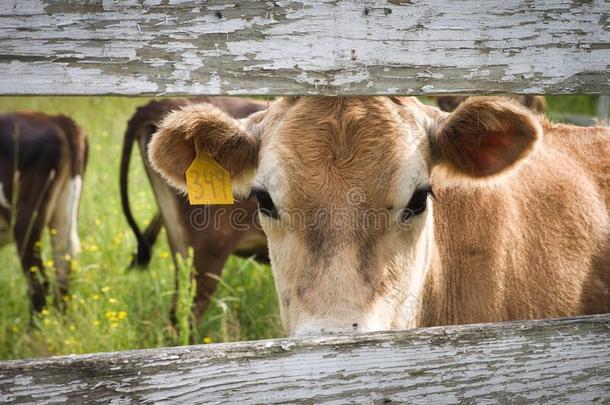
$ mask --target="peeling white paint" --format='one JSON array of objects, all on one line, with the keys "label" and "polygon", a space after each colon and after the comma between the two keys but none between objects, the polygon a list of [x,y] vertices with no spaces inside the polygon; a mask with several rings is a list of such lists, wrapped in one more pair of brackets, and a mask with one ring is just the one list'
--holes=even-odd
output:
[{"label": "peeling white paint", "polygon": [[227,93],[229,95],[266,95],[271,94],[271,89],[267,87],[261,87],[259,88],[246,89],[228,90]]},{"label": "peeling white paint", "polygon": [[[142,77],[136,73],[128,76],[119,76],[105,73],[99,69],[92,68],[68,67],[63,63],[46,63],[38,65],[20,61],[13,61],[9,63],[0,63],[0,68],[5,74],[0,80],[0,94],[115,94],[136,95],[142,93],[154,93],[159,89],[157,84]],[[107,83],[113,83],[110,88]]]},{"label": "peeling white paint", "polygon": [[369,80],[369,72],[365,69],[361,69],[357,71],[344,71],[339,73],[335,75],[333,80],[330,82],[334,86],[341,86],[346,85],[353,84]]},{"label": "peeling white paint", "polygon": [[[607,376],[610,345],[607,338],[609,314],[571,319],[514,322],[498,324],[453,326],[386,333],[246,342],[97,354],[4,362],[0,367],[0,399],[22,402],[32,401],[33,396],[39,402],[48,402],[56,398],[85,398],[90,402],[100,401],[114,403],[142,402],[159,403],[200,403],[204,397],[206,404],[235,403],[243,404],[266,403],[418,403],[505,402],[509,400],[530,403],[590,403],[610,395]],[[125,368],[116,367],[127,360],[131,366]],[[82,373],[85,368],[99,371],[95,373]],[[52,373],[60,367],[63,373]]]},{"label": "peeling white paint", "polygon": [[[157,0],[102,1],[102,11],[96,10],[98,3],[79,4],[40,0],[9,1],[0,13],[0,54],[13,55],[12,62],[1,62],[0,94],[237,94],[260,94],[260,89],[268,89],[267,93],[338,94],[379,94],[389,89],[414,89],[415,93],[465,92],[470,93],[511,92],[597,93],[610,91],[607,69],[610,58],[610,39],[606,25],[599,16],[608,12],[606,3],[601,0],[580,3],[536,2],[520,8],[515,2],[485,2],[465,0],[447,14],[445,1],[436,0],[398,5],[386,2],[382,7],[343,0],[332,2],[303,1],[299,2],[254,3],[238,8],[235,3],[195,5],[190,1],[172,0],[178,7],[167,8]],[[89,7],[85,13],[77,13],[78,7]]]}]

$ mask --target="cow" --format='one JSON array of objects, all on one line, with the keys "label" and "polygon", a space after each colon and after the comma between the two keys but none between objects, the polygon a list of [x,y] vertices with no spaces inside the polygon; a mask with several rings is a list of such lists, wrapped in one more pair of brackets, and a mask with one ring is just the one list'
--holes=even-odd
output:
[{"label": "cow", "polygon": [[[544,114],[546,112],[547,106],[546,100],[544,96],[528,95],[516,96],[516,100],[536,113]],[[432,98],[440,109],[447,112],[451,112],[456,109],[458,105],[468,98],[467,96],[438,96]]]},{"label": "cow", "polygon": [[[210,97],[212,98],[186,99],[177,98],[154,100],[139,108],[129,121],[124,137],[120,169],[120,192],[123,212],[137,240],[137,250],[134,255],[132,266],[143,268],[151,261],[151,250],[162,227],[166,228],[168,240],[175,267],[177,254],[186,257],[190,247],[194,248],[193,262],[196,272],[196,291],[192,311],[197,324],[209,303],[210,298],[216,289],[218,278],[229,255],[233,254],[243,257],[251,257],[263,263],[269,263],[265,239],[256,216],[257,204],[253,199],[238,202],[232,206],[191,206],[184,194],[169,187],[151,167],[147,152],[148,143],[156,129],[156,123],[172,111],[200,102],[205,102],[218,108],[236,119],[240,119],[267,107],[267,102],[229,97]],[[130,208],[128,194],[128,171],[133,144],[137,141],[143,164],[154,194],[159,211],[150,221],[143,233],[135,220]],[[175,322],[177,282],[176,274],[176,287],[172,303],[171,318]]]},{"label": "cow", "polygon": [[152,165],[172,187],[185,190],[184,173],[196,151],[208,153],[232,174],[234,195],[254,196],[259,204],[259,219],[267,239],[283,325],[291,336],[386,330],[442,325],[570,316],[610,312],[610,158],[610,130],[606,128],[584,128],[552,123],[507,98],[471,97],[450,114],[407,97],[284,97],[245,120],[236,120],[211,104],[190,104],[168,115],[160,124],[148,147]]},{"label": "cow", "polygon": [[37,112],[19,112],[0,116],[0,246],[15,240],[22,269],[28,281],[28,291],[33,311],[43,310],[49,290],[49,280],[44,268],[41,253],[41,239],[45,227],[49,227],[52,246],[57,288],[55,292],[56,302],[61,303],[61,298],[69,292],[69,275],[71,260],[78,254],[80,247],[77,225],[83,177],[87,161],[88,144],[85,132],[71,119],[63,115],[52,116]]}]

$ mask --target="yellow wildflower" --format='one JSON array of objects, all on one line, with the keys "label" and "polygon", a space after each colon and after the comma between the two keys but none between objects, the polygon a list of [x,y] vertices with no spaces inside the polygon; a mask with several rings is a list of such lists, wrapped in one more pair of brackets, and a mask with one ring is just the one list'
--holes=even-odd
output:
[{"label": "yellow wildflower", "polygon": [[17,325],[13,325],[11,328],[12,332],[17,333],[19,332],[19,326]]},{"label": "yellow wildflower", "polygon": [[108,298],[108,302],[111,304],[115,304],[119,301],[118,300],[112,297],[110,298]]},{"label": "yellow wildflower", "polygon": [[47,326],[52,322],[47,318],[46,317],[43,321],[43,323],[46,327]]},{"label": "yellow wildflower", "polygon": [[95,301],[99,300],[100,296],[98,294],[94,294],[93,296],[92,294],[92,299]]},{"label": "yellow wildflower", "polygon": [[100,321],[98,320],[94,320],[93,323],[94,326],[98,326],[100,325]]},{"label": "yellow wildflower", "polygon": [[34,246],[38,248],[42,247],[42,242],[40,241],[36,241],[34,244]]},{"label": "yellow wildflower", "polygon": [[54,236],[58,234],[58,233],[57,229],[53,228],[50,229],[50,234]]},{"label": "yellow wildflower", "polygon": [[77,330],[76,329],[74,325],[70,325],[69,328],[69,330],[73,332],[73,331]]},{"label": "yellow wildflower", "polygon": [[54,261],[51,259],[44,261],[44,266],[47,267],[53,267],[54,265]]},{"label": "yellow wildflower", "polygon": [[109,286],[105,286],[101,288],[101,292],[106,293],[110,290],[110,287]]},{"label": "yellow wildflower", "polygon": [[117,314],[118,319],[120,320],[124,320],[127,316],[127,312],[125,311],[119,311]]},{"label": "yellow wildflower", "polygon": [[34,273],[38,271],[38,266],[32,266],[29,268],[30,272]]},{"label": "yellow wildflower", "polygon": [[110,321],[112,321],[116,318],[116,314],[117,315],[115,311],[107,311],[105,314],[106,319]]},{"label": "yellow wildflower", "polygon": [[101,220],[96,218],[94,221],[95,223],[95,225],[99,225],[101,224]]},{"label": "yellow wildflower", "polygon": [[166,258],[169,257],[170,253],[167,251],[163,251],[158,255],[162,258]]},{"label": "yellow wildflower", "polygon": [[203,339],[203,343],[206,344],[213,343],[213,339],[211,337],[207,336],[206,335]]},{"label": "yellow wildflower", "polygon": [[118,323],[114,322],[112,324],[111,322],[111,326],[110,324],[111,328],[115,329],[113,328],[116,328],[118,325]]},{"label": "yellow wildflower", "polygon": [[93,244],[89,246],[88,250],[92,252],[95,252],[99,250],[99,247],[95,244]]},{"label": "yellow wildflower", "polygon": [[49,311],[45,308],[44,307],[41,311],[41,315],[43,316],[47,316],[49,315]]},{"label": "yellow wildflower", "polygon": [[68,295],[64,295],[62,298],[64,302],[69,302],[71,299],[72,298]]}]

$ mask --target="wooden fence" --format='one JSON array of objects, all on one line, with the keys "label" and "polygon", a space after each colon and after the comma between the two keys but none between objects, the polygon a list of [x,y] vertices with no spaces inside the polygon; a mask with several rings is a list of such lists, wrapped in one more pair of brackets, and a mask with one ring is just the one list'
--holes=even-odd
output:
[{"label": "wooden fence", "polygon": [[610,93],[610,6],[603,0],[580,1],[550,0],[541,1],[415,0],[363,1],[276,1],[43,0],[3,0],[0,11],[0,94],[126,94],[130,95],[223,94],[381,94],[502,93],[591,94]]},{"label": "wooden fence", "polygon": [[371,404],[412,403],[442,404],[463,402],[474,403],[607,403],[610,399],[610,314],[580,318],[432,328],[390,333],[303,339],[283,339],[49,358],[0,363],[0,402],[26,402],[179,403],[238,404],[261,403],[367,403]]},{"label": "wooden fence", "polygon": [[[610,7],[606,1],[447,1],[443,0],[333,1],[288,1],[26,0],[3,0],[0,6],[0,95],[31,94],[122,95],[431,94],[468,93],[609,94],[610,88]],[[0,362],[0,402],[72,402],[341,403],[384,403],[523,402],[576,403],[610,401],[610,314],[569,319],[421,329],[403,332],[297,340],[286,339],[5,362]]]}]

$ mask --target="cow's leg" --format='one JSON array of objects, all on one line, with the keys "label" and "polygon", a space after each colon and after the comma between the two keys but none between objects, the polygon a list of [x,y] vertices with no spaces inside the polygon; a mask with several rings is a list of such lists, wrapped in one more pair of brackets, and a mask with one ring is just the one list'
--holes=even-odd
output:
[{"label": "cow's leg", "polygon": [[71,261],[80,251],[80,242],[77,229],[80,198],[82,189],[82,177],[77,175],[66,180],[60,191],[51,216],[49,225],[53,250],[56,273],[56,281],[57,285],[56,298],[60,304],[62,297],[68,294],[70,282],[70,269]]},{"label": "cow's leg", "polygon": [[218,246],[212,241],[195,253],[194,262],[194,266],[196,270],[195,281],[196,279],[196,296],[195,294],[192,310],[196,327],[199,327],[202,318],[216,289],[218,283],[218,279],[221,274],[225,264],[231,254],[231,250],[227,249],[226,246]]},{"label": "cow's leg", "polygon": [[[218,242],[222,243],[227,235],[222,235],[209,231],[202,240],[198,240],[199,245],[194,250],[193,266],[195,272],[192,279],[196,281],[196,292],[191,307],[192,319],[188,319],[191,324],[192,330],[198,330],[201,324],[201,319],[209,304],[210,300],[216,289],[218,282],[218,278],[221,274],[224,266],[230,254],[232,249],[227,249],[226,245],[220,246]],[[177,312],[179,293],[179,270],[177,260],[174,259],[176,270],[175,285],[170,316],[171,321],[174,325],[178,325]],[[191,343],[195,343],[193,333],[191,336]]]},{"label": "cow's leg", "polygon": [[[199,326],[201,318],[208,306],[211,298],[215,291],[218,283],[218,277],[221,275],[223,268],[235,245],[238,241],[238,237],[215,232],[212,230],[208,230],[204,233],[200,234],[194,249],[193,265],[195,273],[193,278],[196,282],[196,293],[192,305],[192,313],[195,320],[195,327]],[[177,319],[176,314],[178,301],[179,283],[179,272],[176,258],[174,260],[176,268],[175,279],[175,285],[170,316],[171,321],[175,324]]]},{"label": "cow's leg", "polygon": [[32,217],[28,216],[27,218],[18,218],[15,224],[15,239],[23,271],[28,283],[28,294],[32,303],[32,309],[37,312],[44,308],[49,287],[49,283],[48,278],[45,272],[41,257],[41,247],[40,242],[44,225],[44,220],[40,216]]}]

